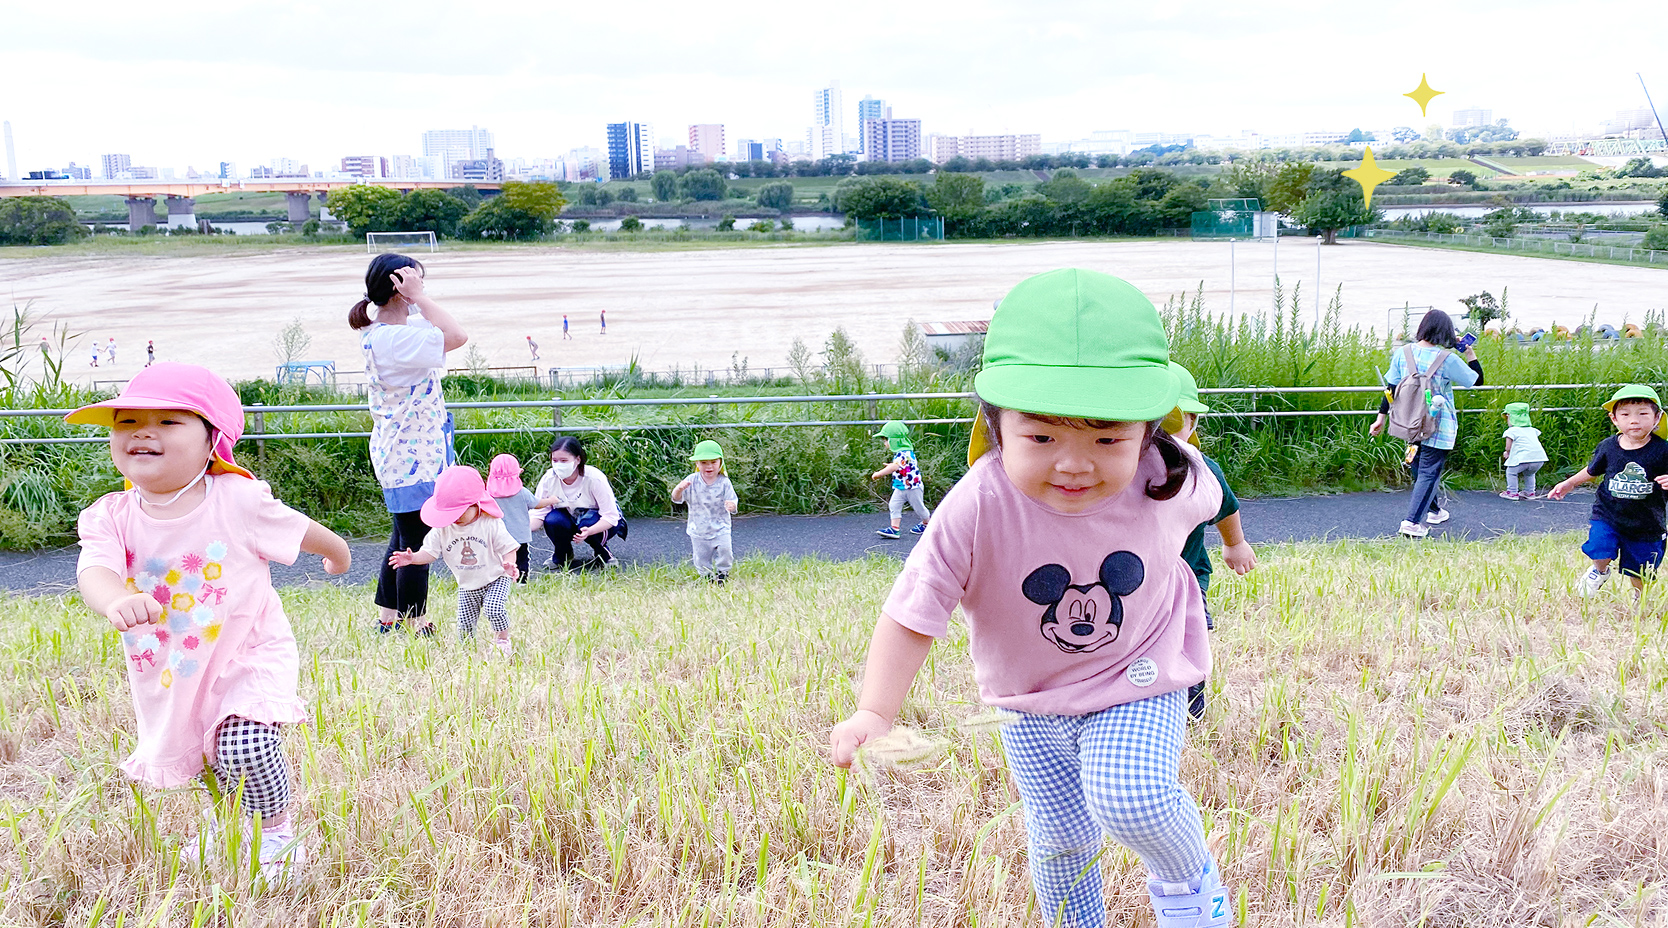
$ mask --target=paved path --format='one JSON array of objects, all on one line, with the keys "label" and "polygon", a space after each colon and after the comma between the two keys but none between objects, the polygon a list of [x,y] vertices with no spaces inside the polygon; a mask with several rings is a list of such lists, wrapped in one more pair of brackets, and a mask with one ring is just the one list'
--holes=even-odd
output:
[{"label": "paved path", "polygon": [[[1249,540],[1256,544],[1332,539],[1392,537],[1408,505],[1408,493],[1372,492],[1310,497],[1249,499],[1242,501],[1242,516]],[[811,556],[840,560],[856,559],[871,553],[904,557],[919,539],[906,533],[897,541],[878,538],[873,530],[884,524],[884,513],[822,516],[742,516],[734,521],[736,555]],[[1579,492],[1566,501],[1513,502],[1501,499],[1493,492],[1476,491],[1455,494],[1448,504],[1454,518],[1432,530],[1432,537],[1485,539],[1504,534],[1524,534],[1585,529],[1592,492]],[[60,593],[73,590],[76,548],[27,553],[0,552],[0,590],[33,593]],[[688,563],[690,553],[682,519],[633,519],[628,540],[615,542],[611,548],[625,564]],[[277,585],[301,585],[318,581],[356,584],[372,580],[387,544],[382,541],[362,541],[353,544],[353,567],[344,578],[328,578],[315,558],[305,555],[296,566],[273,565]],[[533,544],[535,569],[551,556],[549,543],[540,535]]]}]

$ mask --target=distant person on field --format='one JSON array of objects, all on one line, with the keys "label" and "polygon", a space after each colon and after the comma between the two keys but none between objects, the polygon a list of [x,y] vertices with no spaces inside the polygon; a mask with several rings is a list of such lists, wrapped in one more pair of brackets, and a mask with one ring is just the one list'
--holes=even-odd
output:
[{"label": "distant person on field", "polygon": [[[137,373],[114,399],[81,407],[65,417],[68,422],[109,427],[111,457],[131,489],[106,494],[80,513],[77,582],[84,601],[120,634],[119,651],[133,698],[135,737],[117,739],[132,751],[120,766],[128,777],[155,789],[174,790],[199,777],[217,786],[220,798],[212,812],[224,816],[237,796],[244,814],[262,817],[260,839],[249,848],[229,851],[227,860],[257,861],[265,878],[276,881],[304,860],[305,848],[291,818],[292,776],[280,729],[310,718],[298,689],[300,657],[289,619],[270,578],[270,563],[291,564],[304,552],[322,557],[325,573],[340,575],[350,568],[351,552],[343,538],[273,498],[270,488],[236,463],[232,451],[245,426],[240,398],[222,378],[197,365],[161,363]],[[181,859],[194,865],[209,864],[218,828],[212,817],[181,849]]]},{"label": "distant person on field", "polygon": [[361,339],[361,349],[370,383],[368,399],[373,425],[368,451],[392,524],[388,547],[378,577],[374,599],[379,611],[378,633],[390,633],[410,622],[417,633],[428,636],[436,630],[426,615],[429,569],[425,562],[396,568],[389,560],[396,551],[420,549],[430,529],[421,516],[422,505],[433,495],[437,477],[453,459],[452,420],[441,392],[446,353],[466,345],[468,337],[454,317],[425,294],[423,265],[408,256],[382,253],[371,261],[365,276],[365,297],[352,306],[347,321]]},{"label": "distant person on field", "polygon": [[499,454],[492,459],[487,480],[487,490],[500,508],[506,529],[519,546],[516,554],[517,582],[527,584],[530,566],[531,512],[537,503],[533,493],[525,488],[521,480],[522,468],[515,456],[510,454]]},{"label": "distant person on field", "polygon": [[595,555],[582,566],[588,569],[602,569],[615,560],[606,543],[613,537],[626,538],[627,527],[608,479],[602,471],[588,465],[588,455],[578,438],[564,436],[555,440],[550,451],[551,467],[540,480],[534,493],[536,510],[554,550],[549,569],[579,569],[574,557],[574,543],[582,541],[591,546]]},{"label": "distant person on field", "polygon": [[1221,509],[1221,490],[1193,449],[1177,442],[1159,426],[1180,395],[1161,318],[1149,300],[1127,282],[1095,272],[1067,268],[1022,280],[1002,301],[989,325],[975,389],[980,400],[966,475],[950,489],[885,602],[870,643],[854,712],[830,731],[832,763],[847,767],[864,746],[884,758],[887,735],[936,638],[945,637],[958,603],[967,625],[968,647],[981,700],[1008,716],[1000,731],[1005,760],[1023,805],[1030,873],[1040,924],[1102,927],[1108,918],[1102,876],[1106,836],[1130,849],[1147,871],[1147,887],[1159,928],[1223,928],[1235,920],[1196,805],[1178,777],[1187,738],[1187,688],[1207,678],[1212,661],[1200,588],[1181,555],[1187,535]]},{"label": "distant person on field", "polygon": [[[1257,567],[1255,552],[1245,538],[1241,523],[1239,503],[1219,465],[1210,457],[1201,454],[1202,461],[1220,486],[1223,502],[1214,517],[1196,526],[1185,542],[1182,555],[1193,571],[1204,599],[1207,629],[1214,630],[1214,620],[1208,608],[1208,589],[1213,569],[1205,543],[1206,527],[1216,525],[1223,540],[1223,559],[1226,565],[1241,576]],[[1164,420],[1163,427],[1178,440],[1199,447],[1197,427],[1201,417],[1210,409],[1200,401],[1196,380],[1185,367],[1172,362],[1170,368],[1177,378],[1181,390],[1176,409]],[[1205,705],[1205,681],[1188,688],[1188,710],[1192,719],[1202,718]]]},{"label": "distant person on field", "polygon": [[1452,317],[1444,311],[1432,309],[1423,317],[1416,333],[1416,342],[1393,352],[1385,379],[1386,395],[1369,430],[1375,438],[1385,430],[1392,391],[1405,378],[1421,372],[1430,372],[1429,413],[1436,421],[1436,431],[1428,438],[1412,445],[1418,449],[1413,464],[1415,474],[1408,515],[1399,528],[1399,534],[1415,538],[1428,536],[1429,526],[1447,521],[1451,514],[1439,504],[1438,498],[1445,461],[1456,445],[1458,421],[1452,387],[1483,386],[1483,370],[1471,346],[1456,356],[1457,342]]},{"label": "distant person on field", "polygon": [[147,359],[146,366],[149,367],[155,362],[155,354],[154,341],[147,341]]},{"label": "distant person on field", "polygon": [[738,496],[724,469],[722,447],[714,440],[703,440],[691,451],[690,460],[696,464],[696,472],[683,479],[671,492],[671,502],[688,506],[687,534],[691,540],[694,566],[700,576],[720,584],[725,583],[733,563],[731,516],[737,512]]},{"label": "distant person on field", "polygon": [[1556,501],[1590,480],[1600,479],[1591,515],[1588,540],[1581,549],[1593,564],[1577,582],[1577,592],[1586,598],[1596,594],[1612,574],[1611,565],[1619,556],[1621,573],[1630,577],[1637,599],[1647,576],[1654,574],[1664,555],[1665,506],[1668,502],[1668,440],[1663,439],[1661,402],[1652,386],[1633,384],[1620,387],[1604,405],[1618,434],[1599,443],[1587,467],[1553,487],[1548,496]]},{"label": "distant person on field", "polygon": [[1504,433],[1505,449],[1503,453],[1507,488],[1499,496],[1514,500],[1532,500],[1536,498],[1536,474],[1549,459],[1540,441],[1540,430],[1532,426],[1528,403],[1518,402],[1506,405],[1503,412],[1508,426]]},{"label": "distant person on field", "polygon": [[518,547],[478,471],[465,465],[450,465],[436,478],[433,495],[422,505],[420,516],[430,529],[419,551],[404,549],[389,554],[389,565],[397,569],[444,560],[458,583],[457,619],[460,641],[472,642],[483,610],[495,634],[494,645],[506,658],[512,655],[507,607],[511,584],[519,574],[515,562]]},{"label": "distant person on field", "polygon": [[50,355],[51,345],[46,336],[42,336],[38,346],[43,355]]},{"label": "distant person on field", "polygon": [[116,341],[114,337],[110,337],[106,346],[107,358],[108,362],[113,366],[116,361]]},{"label": "distant person on field", "polygon": [[600,311],[599,315],[601,330],[599,334],[606,335],[606,309]]},{"label": "distant person on field", "polygon": [[919,536],[924,532],[932,516],[924,501],[924,484],[907,425],[900,420],[890,420],[874,436],[882,439],[893,457],[891,463],[871,474],[872,481],[888,476],[892,477],[893,492],[889,503],[890,523],[888,528],[875,531],[878,536],[890,539],[899,539],[902,516],[906,503],[920,519],[910,532]]},{"label": "distant person on field", "polygon": [[531,360],[537,362],[540,358],[538,345],[531,335],[527,335],[526,339],[531,355]]},{"label": "distant person on field", "polygon": [[565,313],[562,318],[562,336],[564,340],[571,340],[572,338],[569,329],[569,321],[568,317]]},{"label": "distant person on field", "polygon": [[89,367],[98,368],[101,353],[99,346],[95,343],[92,347]]}]

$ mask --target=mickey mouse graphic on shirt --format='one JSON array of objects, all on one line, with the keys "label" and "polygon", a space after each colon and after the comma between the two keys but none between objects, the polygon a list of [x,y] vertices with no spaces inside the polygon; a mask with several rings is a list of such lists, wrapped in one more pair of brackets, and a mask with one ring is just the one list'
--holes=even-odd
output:
[{"label": "mickey mouse graphic on shirt", "polygon": [[1136,554],[1127,550],[1110,553],[1101,563],[1096,582],[1085,585],[1073,584],[1070,571],[1060,564],[1047,564],[1031,572],[1022,583],[1022,592],[1030,601],[1047,607],[1040,620],[1041,635],[1065,653],[1078,654],[1092,652],[1116,640],[1121,630],[1123,611],[1121,599],[1137,590],[1144,580],[1144,564]]}]

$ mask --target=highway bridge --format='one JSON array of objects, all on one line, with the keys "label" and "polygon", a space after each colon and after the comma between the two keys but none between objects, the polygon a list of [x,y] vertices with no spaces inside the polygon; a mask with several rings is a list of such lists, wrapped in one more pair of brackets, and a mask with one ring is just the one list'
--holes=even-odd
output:
[{"label": "highway bridge", "polygon": [[228,182],[184,181],[28,181],[16,183],[0,183],[0,197],[113,195],[124,197],[129,211],[129,229],[135,233],[145,226],[157,226],[156,204],[159,197],[166,205],[167,229],[183,225],[196,228],[195,197],[207,194],[246,192],[286,194],[289,222],[304,223],[310,216],[310,200],[316,194],[322,205],[331,191],[361,184],[385,187],[402,192],[418,189],[452,189],[469,183],[482,190],[499,190],[503,181],[468,181],[452,180],[275,178]]}]

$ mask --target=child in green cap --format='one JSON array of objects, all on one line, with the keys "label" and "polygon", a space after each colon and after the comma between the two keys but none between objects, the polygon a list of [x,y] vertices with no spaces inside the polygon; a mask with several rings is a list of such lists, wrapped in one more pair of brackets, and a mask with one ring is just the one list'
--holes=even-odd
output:
[{"label": "child in green cap", "polygon": [[[1214,621],[1208,609],[1208,588],[1213,570],[1205,544],[1206,527],[1216,525],[1223,539],[1223,558],[1228,567],[1242,576],[1257,566],[1255,553],[1245,538],[1239,514],[1239,503],[1219,466],[1211,457],[1200,454],[1202,461],[1219,484],[1222,494],[1222,504],[1213,518],[1199,524],[1187,538],[1182,555],[1193,571],[1206,602],[1206,628],[1214,630]],[[1197,428],[1200,417],[1210,409],[1200,401],[1196,380],[1185,367],[1171,361],[1170,369],[1176,376],[1181,389],[1177,407],[1163,422],[1163,427],[1179,441],[1198,447]],[[1205,683],[1201,681],[1188,689],[1188,712],[1193,719],[1202,719],[1205,703]]]},{"label": "child in green cap", "polygon": [[986,337],[969,471],[942,500],[930,531],[912,552],[883,607],[871,641],[856,710],[830,732],[832,762],[847,767],[864,744],[888,733],[935,639],[948,633],[952,612],[961,605],[981,700],[1010,716],[1001,734],[1009,769],[1024,805],[1032,883],[1045,923],[1100,927],[1107,920],[1100,861],[1106,835],[1131,849],[1145,865],[1158,928],[1220,928],[1229,924],[1228,894],[1206,844],[1199,810],[1177,777],[1186,734],[1187,688],[1206,679],[1211,664],[1201,589],[1181,555],[1188,534],[1220,510],[1223,495],[1195,452],[1159,427],[1180,395],[1162,323],[1151,302],[1130,284],[1104,274],[1067,268],[1021,281],[998,306]]},{"label": "child in green cap", "polygon": [[906,502],[919,517],[918,524],[910,530],[912,534],[922,535],[932,516],[924,501],[924,484],[907,426],[902,420],[892,420],[885,423],[875,436],[885,441],[893,459],[891,463],[872,474],[870,479],[877,480],[890,475],[893,481],[893,493],[889,502],[890,528],[877,530],[876,534],[889,539],[899,539],[903,512]]},{"label": "child in green cap", "polygon": [[731,516],[737,512],[738,496],[724,469],[722,448],[711,439],[698,442],[689,459],[696,464],[696,472],[685,478],[672,489],[671,498],[674,504],[685,503],[688,508],[687,533],[692,543],[694,564],[700,576],[719,584],[725,583],[733,564],[731,536]]},{"label": "child in green cap", "polygon": [[1657,393],[1650,386],[1634,384],[1621,387],[1604,406],[1619,434],[1601,441],[1587,467],[1553,487],[1547,496],[1558,501],[1574,489],[1602,475],[1591,514],[1588,540],[1581,548],[1593,563],[1578,581],[1577,592],[1584,597],[1595,595],[1611,575],[1610,566],[1619,555],[1621,572],[1629,576],[1638,599],[1647,572],[1654,572],[1664,556],[1665,505],[1668,501],[1668,444],[1659,433],[1663,418]]},{"label": "child in green cap", "polygon": [[1528,403],[1515,402],[1507,405],[1503,412],[1508,426],[1504,433],[1505,449],[1503,453],[1507,488],[1500,497],[1513,500],[1532,500],[1536,498],[1536,474],[1547,461],[1548,457],[1539,439],[1540,431],[1532,426]]}]

